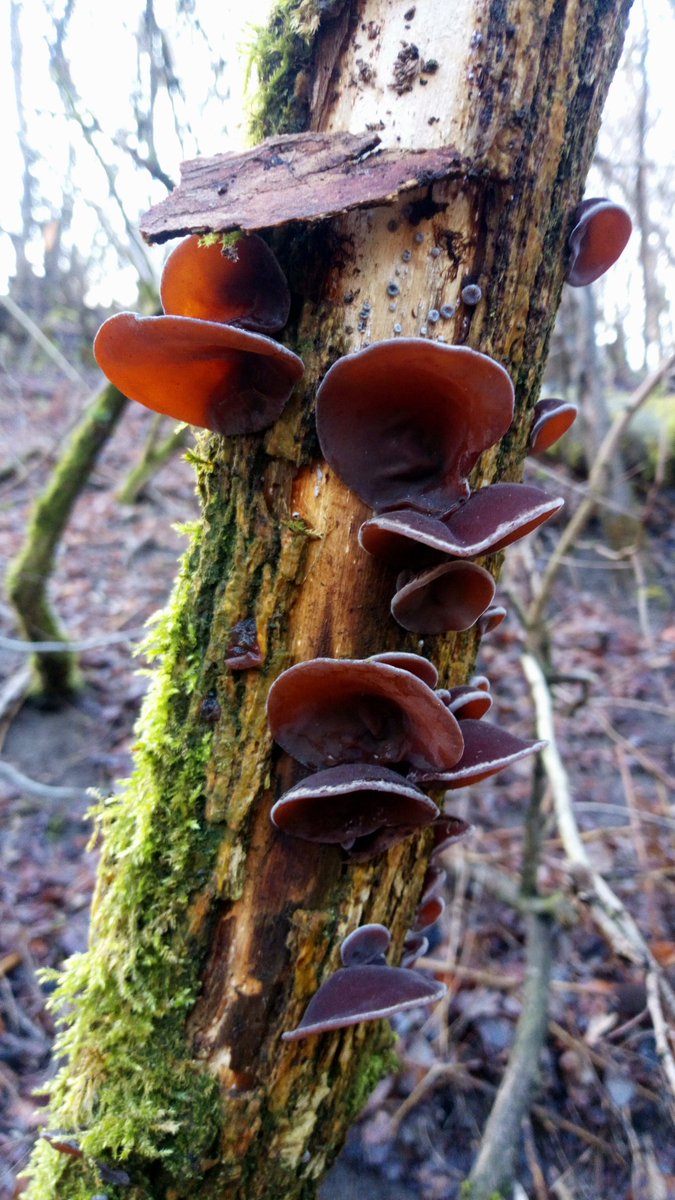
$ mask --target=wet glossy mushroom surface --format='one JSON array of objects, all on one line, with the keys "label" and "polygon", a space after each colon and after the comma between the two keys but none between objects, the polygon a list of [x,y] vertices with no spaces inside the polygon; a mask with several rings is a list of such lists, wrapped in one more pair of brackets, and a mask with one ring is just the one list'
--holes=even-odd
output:
[{"label": "wet glossy mushroom surface", "polygon": [[177,316],[143,317],[133,313],[120,313],[102,324],[93,343],[96,360],[108,378],[125,395],[155,411],[222,434],[254,433],[271,425],[279,416],[304,369],[300,358],[270,338],[216,322]]},{"label": "wet glossy mushroom surface", "polygon": [[578,411],[576,404],[559,399],[549,398],[539,400],[535,405],[529,440],[529,453],[534,454],[542,453],[551,448],[571,427],[576,419]]},{"label": "wet glossy mushroom surface", "polygon": [[508,373],[494,360],[473,350],[420,339],[400,338],[378,343],[340,359],[326,374],[317,392],[317,432],[324,457],[347,485],[377,512],[392,507],[410,507],[423,512],[443,515],[468,494],[468,475],[482,451],[500,439],[512,423],[514,391]]},{"label": "wet glossy mushroom surface", "polygon": [[566,276],[567,283],[575,287],[586,286],[595,281],[617,261],[626,246],[632,231],[632,221],[626,210],[621,206],[605,198],[588,198],[577,207],[573,216],[573,227],[568,240],[570,258]]},{"label": "wet glossy mushroom surface", "polygon": [[273,738],[293,757],[308,767],[324,767],[350,762],[390,764],[405,763],[422,768],[443,762],[451,766],[461,756],[463,745],[459,724],[430,688],[415,675],[382,662],[363,660],[317,658],[294,666],[283,672],[271,687],[268,697],[268,721]]},{"label": "wet glossy mushroom surface", "polygon": [[495,591],[494,580],[488,571],[473,563],[451,561],[404,579],[391,601],[391,614],[401,626],[409,631],[430,634],[465,630],[473,626],[492,601]]},{"label": "wet glossy mushroom surface", "polygon": [[342,845],[345,849],[368,855],[372,852],[370,836],[380,830],[393,830],[395,842],[408,835],[411,830],[431,823],[438,816],[438,808],[432,800],[400,775],[384,767],[357,763],[342,765],[317,772],[284,793],[272,808],[271,819],[274,825],[287,834],[312,842]]},{"label": "wet glossy mushroom surface", "polygon": [[347,1027],[364,1021],[386,1018],[415,1007],[432,1004],[443,998],[446,992],[445,985],[407,968],[368,964],[340,968],[328,978],[311,1000],[298,1027],[282,1034],[283,1040],[290,1041]]},{"label": "wet glossy mushroom surface", "polygon": [[447,772],[437,773],[413,770],[409,776],[417,782],[437,782],[451,790],[468,786],[486,779],[525,757],[536,753],[546,745],[546,741],[522,739],[495,725],[483,720],[465,720],[460,723],[465,743],[463,755],[456,765]]},{"label": "wet glossy mushroom surface", "polygon": [[243,236],[224,246],[219,242],[205,245],[199,234],[185,239],[176,246],[165,262],[160,285],[161,302],[165,313],[230,324],[260,333],[271,334],[279,331],[287,323],[290,307],[290,294],[285,277],[274,254],[258,235]]}]

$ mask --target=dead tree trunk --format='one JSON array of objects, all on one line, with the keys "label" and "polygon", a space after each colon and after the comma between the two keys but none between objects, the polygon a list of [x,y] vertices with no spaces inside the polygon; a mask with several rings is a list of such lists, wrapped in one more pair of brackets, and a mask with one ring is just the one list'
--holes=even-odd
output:
[{"label": "dead tree trunk", "polygon": [[[61,1042],[70,1059],[54,1088],[54,1122],[78,1134],[84,1158],[66,1158],[44,1145],[34,1159],[30,1200],[61,1196],[82,1200],[103,1189],[100,1166],[129,1174],[132,1197],[226,1197],[230,1200],[310,1197],[387,1058],[392,1036],[380,1026],[366,1025],[304,1043],[282,1044],[279,1032],[294,1026],[316,986],[337,964],[337,946],[346,932],[367,919],[390,925],[397,948],[412,919],[426,865],[427,840],[415,838],[367,864],[345,866],[337,849],[294,845],[273,832],[268,813],[289,769],[273,750],[264,718],[269,684],[287,664],[318,655],[363,656],[378,650],[421,646],[389,621],[389,574],[359,550],[355,536],[367,510],[318,459],[311,404],[318,381],[339,354],[394,334],[438,336],[488,352],[509,368],[516,386],[519,413],[508,438],[481,462],[479,479],[518,478],[561,286],[569,214],[580,197],[604,97],[620,51],[628,0],[458,0],[450,13],[443,0],[416,8],[401,0],[351,0],[319,7],[324,15],[313,33],[308,4],[294,5],[295,27],[279,12],[266,36],[270,117],[307,110],[312,127],[324,131],[377,129],[388,148],[456,147],[456,166],[443,181],[313,226],[282,229],[274,243],[297,300],[287,342],[306,359],[306,378],[282,419],[265,437],[203,438],[198,476],[204,509],[170,607],[154,635],[161,660],[139,729],[136,772],[124,795],[101,809],[104,845],[89,954],[75,961],[60,984],[56,1001],[76,1001]],[[263,669],[235,676],[222,665],[232,625],[254,616],[265,661]],[[439,664],[444,682],[464,681],[473,659],[475,638],[425,638],[423,652]],[[479,284],[483,299],[470,308],[459,297],[466,282]],[[290,45],[300,49],[299,70],[283,75]],[[454,318],[431,324],[428,313],[457,304]]]}]

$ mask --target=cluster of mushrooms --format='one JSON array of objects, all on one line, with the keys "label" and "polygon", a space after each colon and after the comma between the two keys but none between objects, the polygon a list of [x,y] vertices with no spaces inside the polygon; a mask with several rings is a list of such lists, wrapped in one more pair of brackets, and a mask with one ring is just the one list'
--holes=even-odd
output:
[{"label": "cluster of mushrooms", "polygon": [[[495,584],[488,570],[471,560],[502,549],[556,514],[563,501],[527,484],[496,483],[471,492],[468,477],[482,453],[504,436],[512,421],[514,396],[510,375],[490,357],[467,348],[416,337],[376,343],[339,360],[326,374],[317,392],[317,429],[323,456],[343,481],[375,511],[359,530],[360,546],[398,571],[391,615],[408,631],[429,634],[478,626],[483,633],[503,619],[505,609],[493,604]],[[434,856],[469,830],[469,824],[440,810],[423,786],[451,790],[477,783],[541,748],[544,743],[517,738],[483,719],[492,704],[488,681],[480,675],[463,687],[439,688],[436,666],[417,654],[390,652],[363,660],[318,658],[293,665],[276,679],[268,694],[268,725],[277,743],[309,772],[274,803],[270,820],[284,835],[339,846],[349,862],[369,860],[427,825],[433,828]],[[225,247],[218,240],[188,237],[167,257],[160,292],[164,315],[148,317],[123,312],[105,322],[95,338],[94,353],[105,374],[124,394],[154,410],[222,434],[249,434],[265,429],[277,419],[304,370],[302,360],[274,339],[289,317],[289,288],[275,257],[261,238],[250,234]],[[424,932],[441,914],[444,873],[431,859],[413,929],[406,939],[401,967],[386,965],[390,932],[382,925],[363,925],[341,944],[342,967],[315,993],[297,1029],[282,1034],[291,1041],[437,1001],[446,989],[411,967],[427,945]],[[627,212],[605,199],[592,199],[577,207],[569,240],[568,283],[582,287],[599,277],[620,256],[632,229]],[[535,405],[529,450],[535,454],[552,446],[575,420],[575,405],[546,398]],[[230,656],[234,670],[262,666],[253,630],[239,635]]]}]

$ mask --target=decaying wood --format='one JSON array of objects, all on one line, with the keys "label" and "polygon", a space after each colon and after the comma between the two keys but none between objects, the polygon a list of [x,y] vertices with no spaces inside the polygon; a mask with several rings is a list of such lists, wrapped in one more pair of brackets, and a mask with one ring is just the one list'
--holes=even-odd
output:
[{"label": "decaying wood", "polygon": [[[268,688],[285,665],[317,655],[361,657],[384,649],[415,649],[439,664],[443,685],[464,681],[474,657],[474,634],[418,639],[399,630],[388,614],[394,574],[359,550],[356,532],[369,511],[320,460],[312,415],[316,386],[337,356],[401,333],[463,343],[492,355],[510,371],[516,387],[517,415],[510,436],[483,457],[473,483],[519,476],[563,277],[569,215],[580,198],[606,92],[619,52],[629,0],[457,0],[450,12],[442,0],[415,8],[406,0],[352,0],[346,37],[329,85],[318,88],[312,123],[322,134],[357,136],[374,124],[387,152],[416,148],[445,164],[441,178],[374,206],[275,234],[275,247],[294,294],[293,316],[283,338],[305,360],[306,374],[282,418],[264,437],[203,440],[198,477],[205,516],[173,626],[181,634],[159,724],[162,754],[150,749],[154,809],[142,817],[146,830],[164,826],[183,801],[175,786],[187,754],[205,740],[204,701],[217,700],[205,768],[192,788],[196,846],[194,873],[181,883],[183,904],[157,933],[150,911],[131,923],[139,945],[137,975],[129,970],[128,926],[115,909],[126,886],[145,894],[175,863],[163,838],[154,858],[145,862],[141,833],[116,857],[105,849],[92,923],[94,959],[86,999],[96,1001],[99,1030],[107,1031],[113,990],[143,1013],[148,959],[167,990],[196,988],[185,964],[189,953],[199,966],[200,998],[171,1044],[172,1069],[217,1081],[219,1137],[188,1171],[175,1146],[192,1135],[178,1098],[160,1096],[172,1122],[171,1134],[141,1128],[138,1155],[148,1197],[258,1200],[307,1198],[343,1140],[385,1036],[380,1026],[365,1025],[303,1043],[282,1043],[279,1033],[296,1025],[311,995],[339,962],[338,947],[345,933],[366,920],[391,925],[395,955],[414,913],[426,865],[425,837],[412,839],[371,862],[350,866],[335,847],[308,847],[276,833],[269,821],[270,804],[296,777],[297,767],[273,748],[264,716]],[[138,1078],[144,1087],[138,1107],[147,1110],[153,1064],[166,1053],[161,1022],[151,1014],[119,1063],[79,1027],[70,1071],[69,1120],[93,1121],[92,1153],[130,1143],[95,1140],[96,1131]],[[223,665],[230,629],[241,619],[255,617],[265,666],[236,676]],[[190,228],[220,228],[198,200],[196,209],[144,232],[160,238]],[[448,162],[485,163],[485,172],[449,175]],[[468,281],[482,287],[482,301],[469,308],[460,296]],[[438,68],[425,76],[408,68],[417,61],[403,43]],[[269,170],[270,179],[293,180],[283,163]],[[30,1194],[30,1200],[59,1196],[58,1186]],[[271,227],[269,194],[265,219],[244,228]],[[321,77],[321,31],[313,70]],[[321,200],[316,212],[343,212]]]},{"label": "decaying wood", "polygon": [[469,166],[452,147],[437,147],[427,150],[376,150],[382,140],[375,134],[335,133],[310,133],[276,136],[241,154],[229,153],[182,163],[180,185],[166,199],[153,207],[141,218],[140,229],[147,242],[162,242],[173,236],[209,231],[256,230],[273,228],[299,221],[314,222],[356,209],[394,203],[398,195],[440,179],[469,173]]}]

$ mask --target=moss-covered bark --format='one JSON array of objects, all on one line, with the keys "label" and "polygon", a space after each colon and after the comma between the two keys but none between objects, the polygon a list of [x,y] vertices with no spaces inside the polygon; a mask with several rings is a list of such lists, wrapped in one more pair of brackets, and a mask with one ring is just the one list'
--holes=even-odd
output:
[{"label": "moss-covered bark", "polygon": [[64,652],[36,652],[33,658],[35,696],[43,703],[57,706],[74,693],[80,685],[76,656],[68,648],[67,639],[49,601],[47,591],[57,549],[73,508],[88,480],[100,453],[121,417],[128,401],[112,384],[107,384],[93,399],[76,427],[32,512],[23,548],[9,568],[7,576],[7,594],[16,612],[22,635],[29,641],[64,641]]},{"label": "moss-covered bark", "polygon": [[[34,1158],[30,1200],[117,1195],[96,1164],[122,1162],[132,1181],[124,1196],[292,1200],[310,1195],[390,1053],[391,1034],[376,1024],[304,1043],[283,1044],[278,1034],[296,1023],[310,996],[336,963],[339,941],[364,919],[390,924],[398,947],[414,911],[426,863],[425,838],[414,839],[370,863],[346,867],[336,849],[298,845],[271,830],[270,803],[292,779],[294,766],[272,749],[263,709],[270,683],[288,663],[316,655],[356,655],[415,645],[388,618],[391,577],[357,548],[356,533],[366,511],[319,460],[311,415],[317,381],[340,353],[390,335],[396,321],[404,334],[418,334],[428,308],[454,302],[467,279],[481,284],[484,298],[475,309],[460,304],[442,335],[490,353],[509,368],[516,384],[519,411],[510,436],[480,464],[477,479],[518,478],[562,279],[568,214],[580,196],[606,89],[617,59],[628,5],[606,0],[466,0],[453,8],[451,34],[460,68],[439,59],[437,92],[383,90],[374,107],[392,106],[391,136],[423,93],[426,107],[417,143],[452,137],[477,166],[465,179],[408,196],[397,205],[280,235],[275,244],[296,298],[286,340],[306,360],[306,377],[279,424],[260,438],[202,439],[195,458],[204,508],[171,607],[155,634],[160,665],[139,729],[136,772],[125,793],[100,809],[104,843],[89,952],[73,963],[59,984],[57,1004],[75,1000],[61,1044],[71,1057],[54,1087],[55,1122],[79,1133],[86,1158],[66,1160],[44,1144]],[[384,28],[399,45],[408,6],[393,0],[361,0],[319,29],[306,81],[315,125],[329,129],[343,124],[368,73],[355,66],[369,42],[370,78],[389,79]],[[231,627],[254,616],[265,661],[262,670],[235,674],[222,665]],[[464,680],[473,660],[474,637],[424,638],[424,652],[439,664],[445,682]],[[427,36],[445,45],[447,12],[439,0]],[[395,274],[401,294],[393,314],[386,284]],[[341,68],[327,84],[325,54]],[[434,46],[420,38],[420,52],[428,58]],[[444,92],[452,109],[444,126]]]}]

